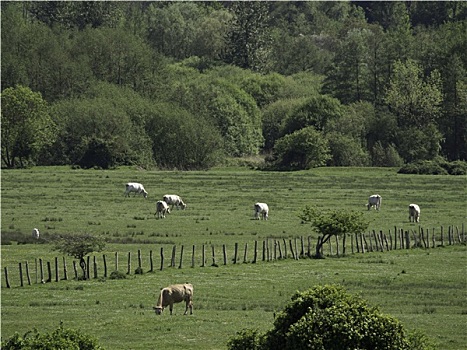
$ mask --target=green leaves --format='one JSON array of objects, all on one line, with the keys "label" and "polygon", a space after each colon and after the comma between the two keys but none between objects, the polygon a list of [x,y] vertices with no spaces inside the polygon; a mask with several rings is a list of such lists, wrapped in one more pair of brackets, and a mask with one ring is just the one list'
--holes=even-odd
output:
[{"label": "green leaves", "polygon": [[24,165],[23,161],[33,160],[40,150],[47,145],[53,143],[55,137],[56,131],[55,125],[49,114],[49,108],[46,102],[42,98],[41,94],[36,92],[31,91],[28,87],[18,86],[14,88],[8,88],[4,90],[1,97],[2,105],[1,123],[2,147],[2,161],[9,167],[15,167],[18,158],[22,167]]}]

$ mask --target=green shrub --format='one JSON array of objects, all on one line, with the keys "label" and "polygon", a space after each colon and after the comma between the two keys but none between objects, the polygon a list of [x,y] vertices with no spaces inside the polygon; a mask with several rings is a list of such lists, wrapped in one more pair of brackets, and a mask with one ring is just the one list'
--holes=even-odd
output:
[{"label": "green shrub", "polygon": [[291,301],[275,320],[273,329],[269,331],[264,335],[259,335],[254,331],[244,330],[228,342],[228,349],[268,350],[335,349],[391,349],[395,350],[414,349],[424,350],[433,349],[427,338],[419,333],[409,334],[399,321],[390,316],[382,314],[376,307],[369,306],[364,299],[346,293],[343,288],[335,286],[319,286],[304,292],[298,292],[293,296]]},{"label": "green shrub", "polygon": [[399,171],[399,173],[404,174],[412,174],[435,175],[467,175],[467,162],[463,161],[448,162],[443,159],[439,158],[437,159],[428,161],[426,160],[409,163],[402,167]]},{"label": "green shrub", "polygon": [[50,333],[40,333],[35,329],[26,333],[22,338],[17,332],[9,339],[5,342],[2,342],[2,349],[7,350],[32,350],[37,349],[58,350],[62,349],[73,350],[99,350],[104,348],[100,347],[95,339],[76,330],[70,329],[66,329],[61,325],[56,330]]},{"label": "green shrub", "polygon": [[111,273],[109,277],[111,279],[126,279],[126,275],[125,274],[121,272],[116,270],[116,271],[111,272]]}]

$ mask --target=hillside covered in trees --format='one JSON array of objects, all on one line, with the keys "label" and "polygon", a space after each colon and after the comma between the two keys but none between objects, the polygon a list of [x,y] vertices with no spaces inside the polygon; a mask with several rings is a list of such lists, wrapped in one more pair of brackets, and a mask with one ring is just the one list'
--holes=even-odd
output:
[{"label": "hillside covered in trees", "polygon": [[209,168],[233,157],[264,155],[268,167],[275,169],[306,169],[318,166],[399,166],[419,160],[443,159],[450,161],[467,160],[467,3],[463,2],[182,2],[64,2],[13,2],[1,1],[1,37],[2,167],[20,167],[32,165],[72,165],[107,168],[122,165],[188,170]]}]

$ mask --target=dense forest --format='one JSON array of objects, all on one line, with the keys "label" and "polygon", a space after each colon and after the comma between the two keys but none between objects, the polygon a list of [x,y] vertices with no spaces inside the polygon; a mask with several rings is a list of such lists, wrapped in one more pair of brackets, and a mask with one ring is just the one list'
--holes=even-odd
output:
[{"label": "dense forest", "polygon": [[129,2],[60,1],[34,2],[13,2],[1,1],[1,107],[2,167],[14,168],[35,165],[66,165],[109,168],[121,165],[136,165],[147,168],[191,170],[209,168],[232,158],[261,155],[268,169],[306,169],[318,166],[399,166],[421,160],[465,161],[467,157],[467,3],[455,1],[423,2],[410,1],[392,2],[313,1],[307,2]]}]

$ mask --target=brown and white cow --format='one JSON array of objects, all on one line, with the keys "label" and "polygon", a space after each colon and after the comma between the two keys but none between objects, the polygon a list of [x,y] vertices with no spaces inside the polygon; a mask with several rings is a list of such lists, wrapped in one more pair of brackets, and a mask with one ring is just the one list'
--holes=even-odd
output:
[{"label": "brown and white cow", "polygon": [[185,301],[186,307],[184,314],[185,316],[190,308],[190,314],[193,314],[193,284],[177,284],[175,285],[171,285],[162,289],[159,296],[157,304],[154,308],[156,314],[160,315],[165,307],[169,306],[170,314],[172,315],[173,308],[173,304]]}]

